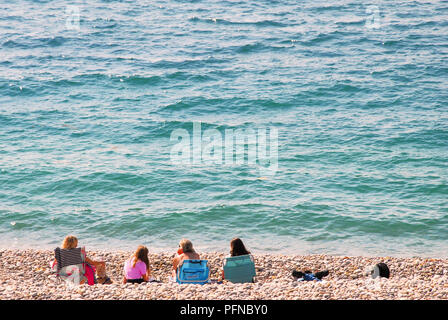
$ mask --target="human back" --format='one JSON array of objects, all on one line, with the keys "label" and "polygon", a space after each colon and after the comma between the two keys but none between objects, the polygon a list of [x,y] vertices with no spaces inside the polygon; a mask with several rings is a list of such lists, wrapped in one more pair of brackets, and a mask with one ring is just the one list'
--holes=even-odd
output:
[{"label": "human back", "polygon": [[148,255],[149,251],[145,246],[141,245],[137,249],[135,253],[125,262],[124,267],[124,274],[123,283],[135,283],[148,282],[150,275],[150,271]]},{"label": "human back", "polygon": [[181,265],[184,260],[200,260],[200,255],[198,253],[194,252],[190,252],[186,253],[182,253],[179,257],[179,265]]},{"label": "human back", "polygon": [[191,241],[187,239],[182,239],[179,243],[179,248],[177,256],[174,257],[173,262],[173,276],[177,275],[176,274],[177,268],[182,264],[184,260],[200,260],[200,255],[194,250],[193,245]]}]

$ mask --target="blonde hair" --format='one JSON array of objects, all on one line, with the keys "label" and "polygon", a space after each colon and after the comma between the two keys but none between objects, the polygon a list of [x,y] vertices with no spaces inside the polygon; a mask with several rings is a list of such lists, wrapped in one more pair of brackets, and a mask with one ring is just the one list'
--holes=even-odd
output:
[{"label": "blonde hair", "polygon": [[193,245],[191,241],[187,239],[183,239],[179,242],[179,246],[183,249],[181,250],[185,253],[191,252],[195,252],[193,248]]},{"label": "blonde hair", "polygon": [[66,236],[62,243],[62,249],[71,249],[76,248],[78,243],[78,239],[74,236],[72,235],[68,235],[70,236]]}]

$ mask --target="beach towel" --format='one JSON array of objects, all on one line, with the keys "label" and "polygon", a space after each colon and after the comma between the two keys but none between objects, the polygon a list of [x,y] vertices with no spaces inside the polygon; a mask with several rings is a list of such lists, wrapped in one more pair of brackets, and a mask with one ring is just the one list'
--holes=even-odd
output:
[{"label": "beach towel", "polygon": [[89,265],[91,264],[86,263],[85,268],[85,276],[87,279],[88,285],[94,285],[97,281],[96,282],[95,271],[96,271],[94,266]]}]

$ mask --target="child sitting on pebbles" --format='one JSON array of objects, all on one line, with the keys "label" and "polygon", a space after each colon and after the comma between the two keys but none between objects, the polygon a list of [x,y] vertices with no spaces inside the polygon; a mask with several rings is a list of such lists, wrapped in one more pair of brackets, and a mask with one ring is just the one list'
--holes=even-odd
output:
[{"label": "child sitting on pebbles", "polygon": [[144,245],[140,245],[137,249],[133,256],[132,256],[125,262],[124,267],[124,271],[123,284],[128,283],[135,283],[139,284],[143,282],[147,282],[153,280],[151,276],[151,272],[149,267],[148,250]]}]

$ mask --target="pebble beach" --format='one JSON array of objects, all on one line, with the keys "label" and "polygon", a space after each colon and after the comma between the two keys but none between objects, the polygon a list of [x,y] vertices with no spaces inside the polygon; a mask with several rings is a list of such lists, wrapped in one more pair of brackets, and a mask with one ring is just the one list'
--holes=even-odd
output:
[{"label": "pebble beach", "polygon": [[[230,300],[297,300],[346,300],[350,299],[365,300],[448,300],[448,259],[377,257],[352,257],[321,255],[288,255],[254,254],[257,275],[255,283],[235,284],[225,281],[219,283],[213,282],[205,285],[185,284],[181,285],[169,281],[173,253],[150,253],[149,257],[153,277],[161,282],[139,284],[122,284],[122,273],[123,263],[133,253],[122,251],[87,251],[88,256],[93,259],[106,261],[107,273],[114,283],[109,285],[82,285],[74,287],[57,281],[55,275],[50,271],[49,264],[54,256],[52,250],[22,250],[0,249],[0,300],[149,300],[153,299],[170,300]],[[302,282],[295,281],[291,274],[293,269],[316,272],[327,269],[330,274],[321,282],[312,281]],[[210,252],[201,254],[201,258],[209,260],[212,280],[219,280],[224,253]],[[383,261],[389,266],[391,273],[390,278],[371,278],[365,274],[366,267]]]}]

